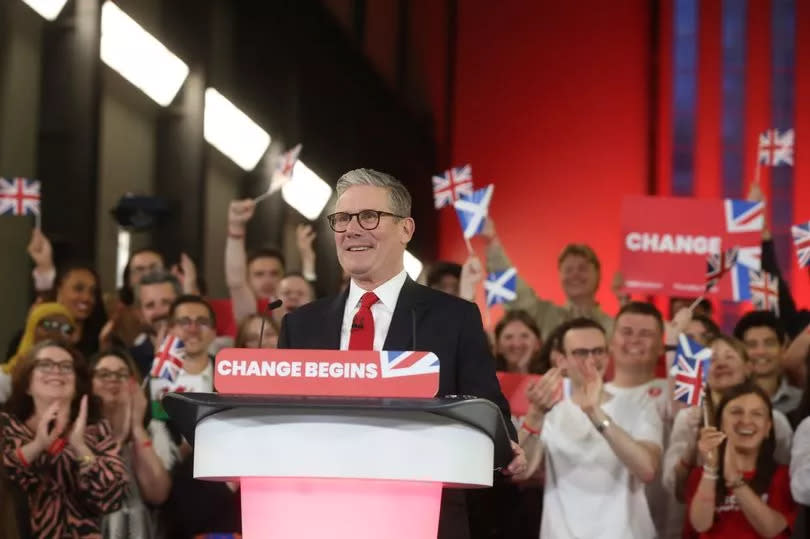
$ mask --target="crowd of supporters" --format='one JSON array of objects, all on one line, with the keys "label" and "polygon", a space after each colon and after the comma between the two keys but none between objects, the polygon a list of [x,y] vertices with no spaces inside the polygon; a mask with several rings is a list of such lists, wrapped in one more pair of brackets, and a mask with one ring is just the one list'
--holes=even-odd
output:
[{"label": "crowd of supporters", "polygon": [[[528,412],[514,420],[530,469],[520,478],[497,476],[494,489],[467,492],[471,533],[474,538],[668,538],[807,537],[806,519],[810,502],[810,333],[808,312],[797,308],[785,283],[780,279],[780,316],[764,311],[748,312],[726,334],[713,319],[709,301],[689,310],[692,298],[671,298],[667,319],[653,304],[620,296],[621,308],[613,317],[594,299],[602,277],[598,255],[584,243],[565,246],[556,262],[566,304],[555,304],[518,277],[516,295],[492,329],[492,354],[498,371],[542,375],[527,388]],[[55,267],[48,237],[35,229],[29,245],[36,297],[0,368],[1,414],[0,537],[189,538],[240,532],[239,484],[197,481],[193,477],[193,450],[162,409],[159,398],[168,391],[213,392],[213,357],[221,347],[276,347],[282,316],[326,293],[316,275],[313,227],[300,225],[296,238],[302,266],[291,272],[276,249],[246,250],[246,226],[256,208],[250,199],[230,203],[224,263],[229,298],[208,298],[193,260],[185,256],[173,267],[160,252],[147,248],[132,253],[123,275],[123,288],[105,297],[95,268],[79,263]],[[491,218],[485,227],[486,259],[433,263],[426,273],[427,286],[473,301],[485,273],[510,267],[507,238],[499,238]],[[685,334],[713,351],[703,406],[688,407],[674,400],[670,368],[679,334]],[[181,339],[185,348],[184,367],[170,387],[149,376],[155,354],[168,335]],[[772,241],[763,231],[763,266],[778,276]],[[267,305],[279,298],[283,306],[268,313]]]}]

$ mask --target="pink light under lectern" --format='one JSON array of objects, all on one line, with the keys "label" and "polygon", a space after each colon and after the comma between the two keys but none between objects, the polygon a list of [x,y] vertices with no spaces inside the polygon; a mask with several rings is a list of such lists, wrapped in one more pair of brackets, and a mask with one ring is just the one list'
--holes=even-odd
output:
[{"label": "pink light under lectern", "polygon": [[242,516],[243,538],[248,539],[360,539],[433,539],[437,536],[442,487],[439,482],[424,482],[348,479],[242,477],[241,482]]}]

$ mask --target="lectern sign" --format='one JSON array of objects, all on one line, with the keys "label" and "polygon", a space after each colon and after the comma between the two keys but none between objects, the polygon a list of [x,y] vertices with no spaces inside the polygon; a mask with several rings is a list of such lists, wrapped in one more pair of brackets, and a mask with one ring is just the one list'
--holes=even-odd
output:
[{"label": "lectern sign", "polygon": [[440,363],[438,357],[431,352],[411,351],[356,351],[256,349],[231,348],[221,350],[216,356],[214,383],[216,390],[222,393],[268,395],[430,398],[438,393]]}]

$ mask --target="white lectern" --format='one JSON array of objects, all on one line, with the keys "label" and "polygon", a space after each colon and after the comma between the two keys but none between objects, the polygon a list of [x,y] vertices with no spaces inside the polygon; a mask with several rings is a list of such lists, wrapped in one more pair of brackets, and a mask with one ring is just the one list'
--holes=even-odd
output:
[{"label": "white lectern", "polygon": [[507,465],[512,455],[505,424],[499,408],[489,401],[476,398],[391,399],[385,398],[281,397],[188,393],[168,394],[162,402],[169,415],[194,447],[194,475],[199,479],[240,482],[241,487],[243,536],[248,539],[325,539],[433,539],[437,534],[442,487],[491,487],[494,469]]}]

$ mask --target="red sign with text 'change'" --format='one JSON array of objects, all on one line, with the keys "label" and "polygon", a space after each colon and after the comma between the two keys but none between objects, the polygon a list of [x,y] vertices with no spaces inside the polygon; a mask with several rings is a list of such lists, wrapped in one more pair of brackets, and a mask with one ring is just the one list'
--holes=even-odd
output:
[{"label": "red sign with text 'change'", "polygon": [[434,397],[439,389],[439,358],[431,352],[411,351],[353,351],[260,349],[228,348],[220,351],[216,356],[214,382],[216,390],[222,393],[256,395],[428,398]]},{"label": "red sign with text 'change'", "polygon": [[[743,271],[746,284],[748,268],[759,269],[763,206],[757,203],[730,199],[700,199],[680,197],[655,197],[629,196],[624,198],[622,206],[621,270],[625,283],[625,291],[676,296],[696,297],[704,294],[708,255],[739,246],[738,271]],[[736,271],[731,271],[710,292],[719,299],[734,299],[734,286],[743,286]]]}]

